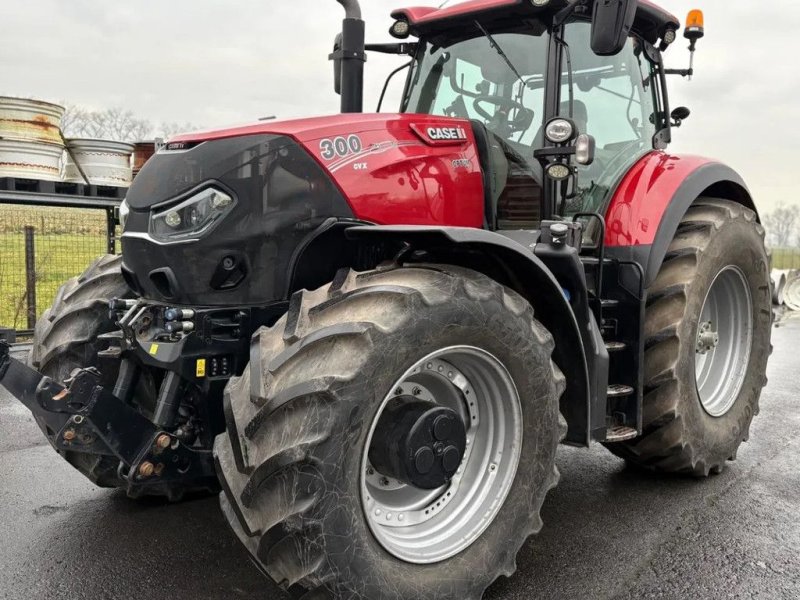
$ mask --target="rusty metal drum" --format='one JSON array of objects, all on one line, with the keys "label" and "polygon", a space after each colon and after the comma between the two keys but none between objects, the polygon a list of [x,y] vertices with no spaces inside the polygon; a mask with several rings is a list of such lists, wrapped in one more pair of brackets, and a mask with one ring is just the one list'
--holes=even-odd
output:
[{"label": "rusty metal drum", "polygon": [[138,173],[144,165],[154,154],[156,150],[156,145],[155,141],[140,141],[134,143],[133,164],[133,177],[135,178]]},{"label": "rusty metal drum", "polygon": [[44,101],[0,96],[0,138],[32,142],[39,142],[63,145],[60,131],[62,118],[65,111],[64,107]]},{"label": "rusty metal drum", "polygon": [[8,139],[0,139],[0,177],[10,177],[28,179],[55,181],[61,181],[62,156],[64,151],[64,146],[59,144]]},{"label": "rusty metal drum", "polygon": [[87,139],[68,139],[67,143],[70,151],[66,156],[65,181],[75,183],[85,183],[73,159],[79,163],[90,184],[105,186],[126,187],[130,186],[132,178],[131,156],[134,150],[134,145],[126,143],[107,140]]}]

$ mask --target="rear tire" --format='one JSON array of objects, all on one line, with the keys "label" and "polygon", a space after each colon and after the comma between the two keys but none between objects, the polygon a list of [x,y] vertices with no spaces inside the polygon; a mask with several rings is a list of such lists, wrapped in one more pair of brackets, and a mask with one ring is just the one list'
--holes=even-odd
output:
[{"label": "rear tire", "polygon": [[[451,267],[416,266],[359,273],[342,271],[331,284],[313,292],[299,292],[293,296],[288,314],[270,329],[262,328],[252,339],[250,364],[241,377],[230,381],[224,398],[229,429],[215,440],[215,456],[223,487],[221,504],[230,524],[262,570],[295,598],[431,599],[459,598],[477,600],[497,577],[514,573],[516,554],[527,537],[541,529],[540,511],[545,495],[559,479],[554,462],[556,447],[567,430],[557,406],[566,383],[551,359],[553,340],[533,316],[531,307],[519,296],[478,273]],[[521,399],[522,442],[514,481],[487,528],[455,556],[423,565],[396,558],[371,531],[362,502],[363,453],[375,418],[398,377],[431,353],[454,346],[475,347],[498,358],[512,379]]]},{"label": "rear tire", "polygon": [[[770,342],[772,314],[768,256],[764,244],[764,231],[751,210],[728,200],[700,198],[690,208],[681,223],[657,278],[649,290],[645,318],[645,355],[643,433],[638,439],[606,446],[615,454],[635,465],[659,472],[682,473],[703,477],[722,471],[727,461],[735,459],[739,445],[748,439],[752,419],[758,413],[761,390],[767,384],[766,367],[771,348]],[[707,385],[706,355],[718,361],[719,375],[715,385]],[[709,303],[718,299],[718,323],[705,322]],[[699,335],[710,328],[713,333],[718,333],[717,346],[710,335],[708,346],[701,344]],[[730,349],[730,368],[719,359]],[[747,330],[750,334],[749,354],[745,353]],[[736,300],[725,309],[729,298]]]}]

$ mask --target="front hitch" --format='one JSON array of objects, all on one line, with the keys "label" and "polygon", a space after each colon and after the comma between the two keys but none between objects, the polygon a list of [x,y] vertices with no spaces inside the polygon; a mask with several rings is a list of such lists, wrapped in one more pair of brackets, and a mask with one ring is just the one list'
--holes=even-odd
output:
[{"label": "front hitch", "polygon": [[135,409],[118,398],[99,384],[100,373],[92,368],[77,370],[65,387],[10,356],[10,345],[0,340],[0,384],[28,408],[45,431],[50,442],[56,450],[101,455],[114,456],[120,460],[120,476],[128,482],[129,489],[162,486],[176,480],[198,479],[215,476],[211,452],[187,447],[175,436],[159,428]]}]

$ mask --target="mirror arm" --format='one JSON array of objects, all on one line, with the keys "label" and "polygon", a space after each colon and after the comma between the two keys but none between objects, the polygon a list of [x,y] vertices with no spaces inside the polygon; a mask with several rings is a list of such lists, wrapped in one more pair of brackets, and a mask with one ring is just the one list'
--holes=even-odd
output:
[{"label": "mirror arm", "polygon": [[406,55],[413,56],[416,52],[418,45],[417,43],[381,43],[377,44],[366,44],[365,50],[375,52],[386,54]]},{"label": "mirror arm", "polygon": [[691,67],[690,69],[664,69],[664,75],[679,75],[683,77],[691,77],[694,75],[694,71]]},{"label": "mirror arm", "polygon": [[562,9],[554,15],[553,22],[553,27],[558,27],[564,24],[569,17],[574,13],[579,6],[585,7],[586,0],[569,0],[568,4]]}]

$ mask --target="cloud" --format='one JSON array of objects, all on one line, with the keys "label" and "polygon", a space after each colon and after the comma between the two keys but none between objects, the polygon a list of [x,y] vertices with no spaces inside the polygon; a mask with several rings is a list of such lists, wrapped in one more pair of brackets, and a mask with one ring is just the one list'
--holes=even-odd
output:
[{"label": "cloud", "polygon": [[[332,93],[332,68],[327,57],[344,12],[334,0],[142,0],[135,2],[88,0],[30,0],[4,3],[3,35],[0,39],[0,93],[66,101],[95,108],[123,106],[152,121],[192,122],[212,128],[274,114],[281,118],[337,112],[339,98]],[[697,75],[692,83],[671,79],[672,106],[688,105],[693,115],[677,133],[673,150],[717,157],[743,172],[761,205],[768,208],[780,201],[795,202],[793,158],[800,128],[794,110],[800,90],[800,72],[794,56],[794,38],[800,27],[800,5],[793,0],[772,0],[767,11],[764,3],[723,0],[660,0],[681,18],[697,4],[706,11],[707,36],[698,44]],[[389,12],[399,5],[419,4],[406,0],[362,0],[370,41],[388,41]],[[370,55],[366,75],[366,107],[373,109],[385,76],[402,58]],[[666,57],[670,67],[689,65],[684,41],[681,37]],[[386,106],[396,105],[397,88]]]}]

